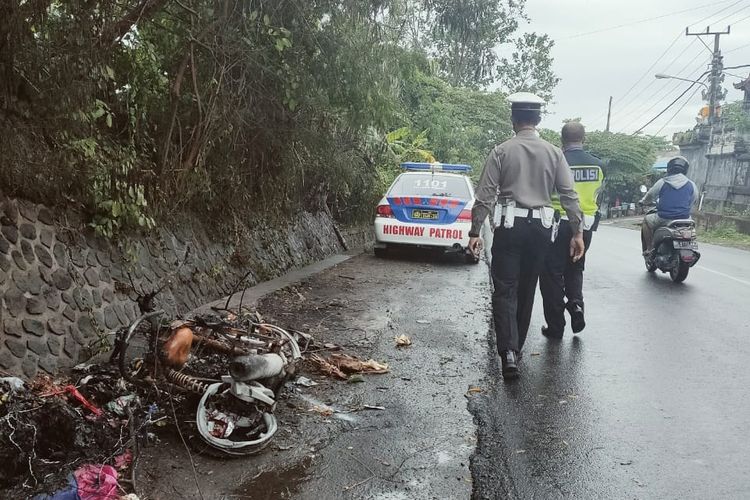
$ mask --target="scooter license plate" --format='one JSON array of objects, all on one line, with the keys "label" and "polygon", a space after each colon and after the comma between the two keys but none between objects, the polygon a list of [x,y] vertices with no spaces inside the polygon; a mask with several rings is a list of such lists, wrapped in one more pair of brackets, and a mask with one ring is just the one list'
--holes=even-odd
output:
[{"label": "scooter license plate", "polygon": [[693,241],[677,240],[673,240],[674,248],[679,249],[693,249],[697,248],[697,242]]}]

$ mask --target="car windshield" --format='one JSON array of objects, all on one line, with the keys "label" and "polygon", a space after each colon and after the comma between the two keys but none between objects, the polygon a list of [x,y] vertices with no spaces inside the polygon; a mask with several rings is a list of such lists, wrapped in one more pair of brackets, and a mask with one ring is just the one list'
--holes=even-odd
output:
[{"label": "car windshield", "polygon": [[394,183],[388,193],[388,196],[409,196],[413,195],[439,197],[450,197],[467,199],[471,196],[466,180],[460,177],[445,175],[424,173],[426,174],[409,174],[400,176]]}]

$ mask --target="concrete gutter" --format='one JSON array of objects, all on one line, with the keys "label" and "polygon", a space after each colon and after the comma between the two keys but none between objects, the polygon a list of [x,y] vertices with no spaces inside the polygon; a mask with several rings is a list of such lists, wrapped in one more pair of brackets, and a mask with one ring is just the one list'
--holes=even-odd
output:
[{"label": "concrete gutter", "polygon": [[[311,276],[342,263],[359,254],[361,252],[355,252],[344,254],[338,254],[298,269],[293,270],[284,275],[269,281],[259,283],[242,291],[237,292],[230,297],[228,309],[238,310],[242,299],[242,306],[253,308],[257,305],[258,301],[265,296],[292,284],[305,280]],[[191,311],[188,316],[210,313],[212,307],[221,308],[226,307],[228,296],[219,300],[206,304]]]}]

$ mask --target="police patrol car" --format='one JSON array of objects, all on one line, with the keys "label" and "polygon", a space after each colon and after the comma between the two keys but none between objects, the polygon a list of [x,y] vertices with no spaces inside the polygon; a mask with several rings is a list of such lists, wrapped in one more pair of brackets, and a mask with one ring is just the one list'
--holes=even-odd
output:
[{"label": "police patrol car", "polygon": [[471,210],[474,203],[474,191],[470,180],[466,175],[472,168],[467,165],[432,163],[410,163],[401,164],[406,171],[397,177],[377,206],[375,221],[375,255],[381,257],[385,256],[389,247],[404,246],[430,247],[464,254],[467,262],[475,263],[479,260],[467,250],[471,223]]}]

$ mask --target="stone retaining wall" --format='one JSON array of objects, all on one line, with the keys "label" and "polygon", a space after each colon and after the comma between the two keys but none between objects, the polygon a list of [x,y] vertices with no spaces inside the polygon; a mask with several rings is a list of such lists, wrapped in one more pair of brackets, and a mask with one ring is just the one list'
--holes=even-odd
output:
[{"label": "stone retaining wall", "polygon": [[[231,293],[242,276],[251,271],[243,287],[278,276],[288,270],[326,257],[342,250],[329,217],[324,214],[300,213],[295,222],[278,227],[243,228],[234,244],[213,241],[203,227],[193,224],[171,230],[161,229],[146,237],[134,238],[115,244],[97,237],[70,214],[56,213],[46,207],[5,198],[0,203],[0,371],[32,379],[40,370],[53,374],[109,349],[106,333],[132,322],[138,313],[135,290],[152,291],[169,282],[158,298],[159,305],[174,315],[184,314],[198,306]],[[184,265],[179,265],[189,246],[190,250]]]}]

